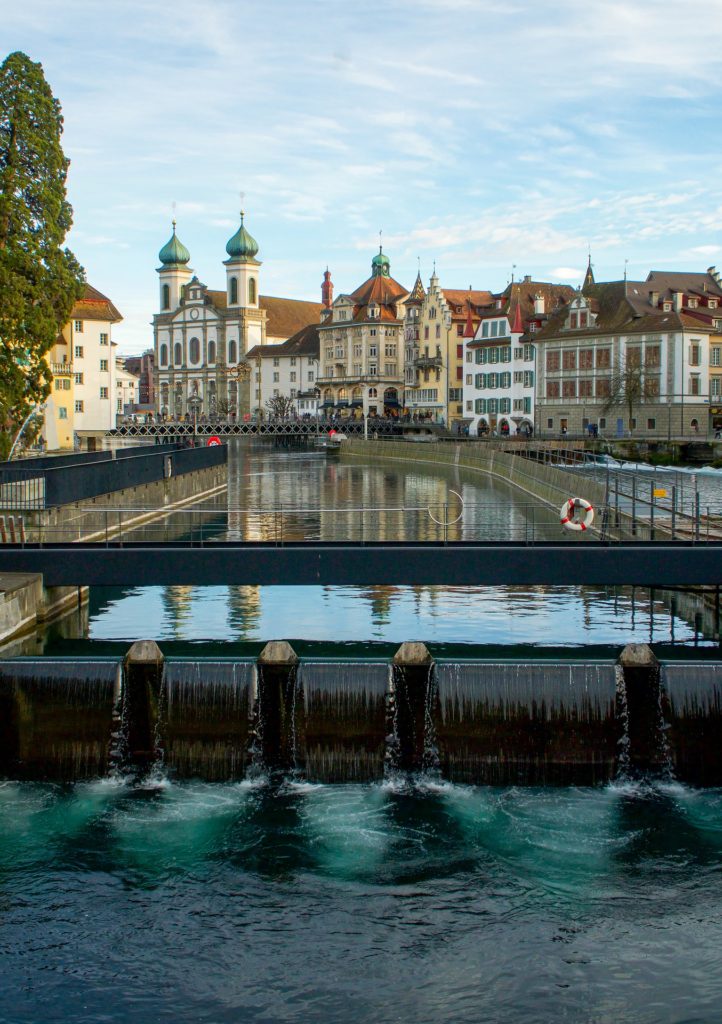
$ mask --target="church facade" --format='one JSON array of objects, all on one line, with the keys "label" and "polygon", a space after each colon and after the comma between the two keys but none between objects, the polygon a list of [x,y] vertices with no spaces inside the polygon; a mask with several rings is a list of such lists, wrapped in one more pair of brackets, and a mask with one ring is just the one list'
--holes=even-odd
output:
[{"label": "church facade", "polygon": [[321,306],[317,303],[260,295],[261,261],[257,260],[258,244],[245,227],[243,212],[240,227],[226,245],[225,287],[223,291],[209,289],[190,269],[190,253],[177,237],[175,221],[171,238],[159,252],[159,311],[153,318],[155,365],[154,377],[156,409],[161,417],[181,420],[189,415],[247,417],[262,410],[260,388],[254,387],[251,364],[246,358],[250,349],[284,342],[304,326],[319,321]]}]

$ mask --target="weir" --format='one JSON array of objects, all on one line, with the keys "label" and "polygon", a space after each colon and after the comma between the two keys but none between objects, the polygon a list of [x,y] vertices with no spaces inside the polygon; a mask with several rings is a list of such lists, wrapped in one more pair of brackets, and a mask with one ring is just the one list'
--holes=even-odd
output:
[{"label": "weir", "polygon": [[379,781],[390,775],[405,774],[483,785],[593,785],[619,778],[668,777],[705,786],[722,784],[722,663],[659,663],[646,645],[628,645],[616,662],[472,661],[436,662],[423,643],[402,644],[391,662],[300,659],[287,641],[268,643],[258,660],[167,660],[153,641],[135,643],[123,661],[11,660],[0,662],[0,775],[13,779],[73,780],[101,777],[113,771],[136,777],[157,769],[176,779],[238,780],[250,773],[289,775],[323,783]]}]

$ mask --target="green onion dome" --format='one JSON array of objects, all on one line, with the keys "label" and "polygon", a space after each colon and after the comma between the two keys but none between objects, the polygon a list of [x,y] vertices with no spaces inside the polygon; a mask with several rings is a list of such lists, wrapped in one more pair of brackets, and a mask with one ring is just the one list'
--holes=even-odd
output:
[{"label": "green onion dome", "polygon": [[227,243],[226,250],[231,259],[235,259],[254,258],[258,251],[259,247],[256,241],[244,227],[244,215],[241,211],[241,224],[238,230]]},{"label": "green onion dome", "polygon": [[372,272],[373,276],[383,276],[388,277],[390,274],[390,260],[382,251],[381,245],[379,248],[379,252],[372,260]]},{"label": "green onion dome", "polygon": [[173,233],[171,238],[163,247],[159,253],[159,259],[164,266],[176,264],[187,264],[190,260],[190,254],[188,250],[180,241],[176,235],[176,223],[174,219],[173,224]]}]

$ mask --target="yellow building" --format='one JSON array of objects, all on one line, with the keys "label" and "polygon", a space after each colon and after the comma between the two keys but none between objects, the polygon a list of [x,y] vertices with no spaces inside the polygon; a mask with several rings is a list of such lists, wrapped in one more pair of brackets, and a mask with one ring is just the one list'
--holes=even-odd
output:
[{"label": "yellow building", "polygon": [[48,362],[53,378],[51,384],[52,390],[46,402],[42,434],[47,450],[72,449],[74,445],[74,418],[75,414],[74,373],[70,344],[70,325],[68,324],[58,337],[48,356]]}]

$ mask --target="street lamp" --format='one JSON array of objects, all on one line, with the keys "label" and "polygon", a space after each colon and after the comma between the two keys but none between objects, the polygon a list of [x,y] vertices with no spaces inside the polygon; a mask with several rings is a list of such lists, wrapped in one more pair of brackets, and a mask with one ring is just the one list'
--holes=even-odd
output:
[{"label": "street lamp", "polygon": [[193,418],[193,444],[196,445],[197,427],[197,417],[199,408],[202,406],[202,399],[195,390],[188,398],[187,404],[190,407]]}]

